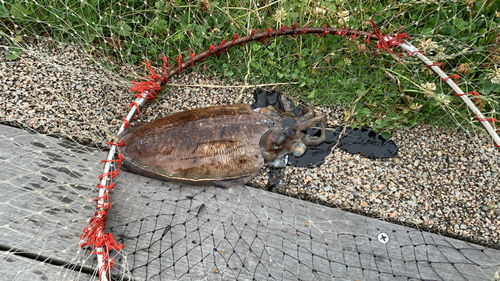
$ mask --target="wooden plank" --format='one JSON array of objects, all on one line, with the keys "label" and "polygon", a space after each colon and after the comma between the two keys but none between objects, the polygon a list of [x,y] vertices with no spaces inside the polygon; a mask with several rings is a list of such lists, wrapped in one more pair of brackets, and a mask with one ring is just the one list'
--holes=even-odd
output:
[{"label": "wooden plank", "polygon": [[[122,233],[121,240],[126,246],[122,254],[126,256],[133,275],[146,279],[224,279],[290,279],[321,280],[326,278],[369,279],[377,278],[449,280],[490,280],[498,269],[499,251],[486,248],[461,241],[349,213],[277,194],[246,187],[233,188],[228,190],[209,187],[172,186],[165,183],[126,173],[122,173],[117,183],[120,189],[112,195],[114,204],[108,223],[115,233]],[[384,231],[390,239],[386,244],[379,242],[377,236]],[[123,223],[116,218],[124,218]],[[198,213],[201,204],[204,208]]]},{"label": "wooden plank", "polygon": [[91,268],[94,263],[94,259],[79,248],[79,237],[95,211],[95,206],[92,200],[97,194],[96,183],[100,168],[99,160],[104,158],[105,153],[96,149],[82,146],[69,142],[37,134],[31,134],[25,131],[5,126],[0,126],[0,165],[2,169],[0,176],[0,245],[9,248],[14,248],[22,252],[63,260],[77,264],[86,264]]},{"label": "wooden plank", "polygon": [[[193,279],[223,280],[242,279],[320,280],[336,278],[372,280],[376,279],[491,280],[498,269],[500,251],[350,213],[308,202],[248,187],[225,189],[210,187],[195,187],[158,181],[122,171],[111,194],[112,207],[109,214],[107,228],[126,248],[120,253],[110,253],[115,259],[114,274],[150,280]],[[39,255],[95,269],[95,259],[78,248],[79,236],[94,212],[93,198],[97,195],[96,180],[101,171],[99,161],[105,157],[105,152],[64,142],[60,140],[1,126],[0,140],[0,164],[5,169],[0,175],[0,245]],[[389,242],[384,245],[376,237],[382,232],[387,234]]]},{"label": "wooden plank", "polygon": [[60,266],[54,265],[44,262],[12,254],[11,252],[0,252],[0,268],[2,268],[2,275],[0,276],[0,280],[20,281],[33,280],[42,280],[40,281],[49,280],[84,280],[95,281],[99,280],[98,276],[81,272],[77,270],[70,269]]}]

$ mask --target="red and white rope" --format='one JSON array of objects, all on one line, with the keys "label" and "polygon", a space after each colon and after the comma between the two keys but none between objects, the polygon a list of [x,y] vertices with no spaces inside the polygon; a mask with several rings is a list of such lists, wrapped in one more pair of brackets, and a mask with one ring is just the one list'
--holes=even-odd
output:
[{"label": "red and white rope", "polygon": [[[491,125],[498,121],[494,118],[487,118],[482,114],[481,110],[477,108],[476,104],[468,97],[467,93],[463,92],[462,90],[452,78],[456,78],[457,83],[458,81],[458,76],[451,75],[453,76],[448,75],[441,69],[445,67],[439,67],[440,63],[436,63],[429,60],[420,50],[406,41],[400,44],[399,46],[413,56],[415,56],[419,59],[428,67],[434,71],[440,77],[442,81],[446,82],[453,90],[456,96],[459,96],[462,100],[473,113],[476,120],[480,122],[487,131],[492,138],[496,147],[500,147],[500,138],[498,134],[498,130]],[[389,36],[384,37],[386,41],[391,40]]]},{"label": "red and white rope", "polygon": [[[378,40],[377,47],[389,52],[393,49],[399,47],[408,52],[410,56],[415,55],[440,76],[442,81],[446,82],[474,113],[476,118],[487,130],[494,140],[495,146],[500,147],[500,138],[491,125],[497,120],[493,118],[485,118],[481,112],[467,96],[474,93],[464,93],[453,80],[452,76],[448,76],[437,66],[443,63],[432,63],[421,51],[404,40],[409,37],[405,33],[392,36],[383,35],[376,25],[371,21],[377,31],[369,33],[356,30],[331,28],[327,26],[323,28],[317,27],[299,27],[296,22],[291,28],[286,26],[273,31],[269,29],[265,32],[258,33],[253,29],[250,35],[241,38],[237,33],[231,41],[222,40],[217,46],[211,45],[208,50],[197,55],[191,53],[190,58],[182,62],[182,55],[177,58],[178,65],[174,67],[164,58],[163,68],[164,76],[157,75],[147,62],[148,67],[152,74],[148,76],[149,80],[144,82],[134,82],[134,86],[129,90],[137,92],[135,101],[129,105],[130,110],[118,131],[117,135],[125,130],[135,114],[139,115],[140,108],[146,101],[154,99],[161,88],[160,84],[165,84],[169,78],[187,68],[193,66],[194,62],[201,61],[212,55],[217,55],[228,50],[232,47],[244,45],[250,41],[261,41],[271,37],[287,35],[294,37],[308,33],[315,34],[319,37],[323,37],[328,34],[332,35],[349,36],[353,39],[357,36],[366,38],[365,42],[369,43],[369,39]],[[119,251],[124,247],[115,241],[112,234],[104,232],[107,219],[106,215],[111,205],[109,198],[109,192],[114,186],[113,180],[118,174],[122,158],[119,154],[119,159],[115,160],[116,147],[124,143],[109,143],[111,147],[104,165],[103,173],[99,177],[100,181],[99,188],[99,196],[94,200],[97,206],[95,215],[83,232],[80,243],[81,247],[92,246],[92,253],[97,255],[99,275],[101,281],[109,280],[110,270],[113,266],[113,258],[109,258],[109,250],[114,249]],[[118,162],[118,167],[111,173],[112,162]]]}]

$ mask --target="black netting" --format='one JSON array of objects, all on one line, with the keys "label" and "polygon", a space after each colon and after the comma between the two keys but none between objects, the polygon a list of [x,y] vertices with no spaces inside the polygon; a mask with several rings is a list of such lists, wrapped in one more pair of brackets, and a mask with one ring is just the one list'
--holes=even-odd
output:
[{"label": "black netting", "polygon": [[[217,52],[186,68],[164,85],[157,98],[142,107],[139,122],[147,122],[180,111],[207,106],[254,102],[254,96],[267,92],[257,105],[280,103],[276,93],[285,94],[292,103],[312,106],[317,114],[327,114],[328,141],[316,147],[310,147],[306,158],[289,157],[289,165],[283,168],[263,167],[248,185],[230,189],[198,187],[161,182],[121,171],[109,196],[110,209],[105,230],[126,247],[121,251],[110,250],[112,280],[235,280],[323,280],[327,279],[368,280],[499,280],[500,257],[499,151],[474,115],[448,85],[413,55],[396,48],[391,54],[376,47],[377,39],[367,44],[360,35],[377,30],[368,20],[372,19],[383,34],[408,34],[411,42],[448,75],[458,75],[458,84],[494,127],[499,109],[498,93],[500,89],[498,3],[490,1],[394,1],[386,4],[379,1],[268,2],[226,1],[48,1],[0,0],[0,266],[4,280],[99,280],[99,262],[90,247],[80,248],[80,237],[96,211],[97,184],[108,149],[107,141],[113,141],[134,97],[131,81],[147,81],[150,74],[146,61],[161,75],[164,55],[171,66],[211,48]],[[343,32],[319,37],[311,35],[272,37],[225,50],[217,49],[223,39],[231,43],[235,35],[266,34],[268,28],[317,26],[321,32],[326,24]],[[304,133],[318,135],[317,127]]]},{"label": "black netting", "polygon": [[[280,279],[322,280],[334,278],[374,280],[400,279],[447,280],[491,280],[498,269],[499,251],[451,238],[374,219],[286,196],[245,186],[228,189],[209,187],[196,187],[158,181],[122,171],[116,183],[121,188],[111,191],[113,206],[108,214],[107,228],[125,248],[120,252],[111,252],[115,265],[111,272],[114,280],[145,280],[199,279],[246,280]],[[90,198],[94,191],[93,185],[85,182],[105,154],[97,150],[3,126],[1,163],[10,167],[2,173],[2,213],[9,212],[10,216],[2,216],[1,243],[4,247],[2,265],[10,269],[9,274],[13,280],[21,280],[28,276],[57,276],[58,280],[95,279],[96,256],[79,249],[79,238],[94,210],[94,204]],[[15,267],[20,261],[28,271]]]}]

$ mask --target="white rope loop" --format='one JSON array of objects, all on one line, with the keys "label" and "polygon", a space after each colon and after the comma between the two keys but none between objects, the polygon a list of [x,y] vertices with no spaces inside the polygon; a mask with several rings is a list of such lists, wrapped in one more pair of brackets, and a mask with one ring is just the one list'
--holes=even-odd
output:
[{"label": "white rope loop", "polygon": [[[493,139],[495,146],[500,146],[500,138],[498,134],[487,119],[463,91],[459,87],[456,83],[437,66],[432,62],[419,50],[408,42],[394,44],[394,37],[386,36],[381,36],[385,42],[390,43],[390,47],[400,47],[406,51],[412,56],[415,54],[418,58],[439,75],[442,81],[445,81],[466,104],[472,111],[476,117],[486,129]],[[125,118],[117,133],[117,136],[124,131],[134,115],[139,109],[151,96],[147,90],[145,90],[137,94],[138,98],[133,102],[138,106],[132,106],[129,112]],[[94,249],[97,254],[99,274],[101,281],[109,281],[108,274],[104,269],[109,268],[109,258],[104,254],[110,249],[104,249],[104,247],[99,247]],[[117,144],[112,144],[105,163],[100,184],[101,187],[106,187],[111,184],[110,170],[116,151]],[[99,188],[99,198],[97,201],[98,206],[103,206],[107,203],[105,199],[111,188]],[[96,237],[104,237],[104,228],[97,230]],[[98,209],[98,213],[106,209],[103,207]],[[181,63],[179,58],[179,73],[181,70]],[[102,218],[98,214],[96,218]],[[335,35],[340,35],[338,34],[331,33]],[[232,43],[229,47],[233,46]],[[325,34],[327,33],[325,28]],[[211,54],[209,52],[207,56]]]},{"label": "white rope loop", "polygon": [[[423,62],[436,73],[440,77],[442,81],[446,82],[453,90],[462,100],[473,113],[476,118],[483,126],[491,136],[496,146],[500,146],[500,138],[498,134],[491,124],[487,119],[467,95],[462,90],[441,68],[436,65],[431,61],[420,51],[415,47],[405,40],[405,43],[400,44],[400,47],[407,51],[409,54],[414,55]],[[386,42],[388,39],[386,36],[385,38]]]}]

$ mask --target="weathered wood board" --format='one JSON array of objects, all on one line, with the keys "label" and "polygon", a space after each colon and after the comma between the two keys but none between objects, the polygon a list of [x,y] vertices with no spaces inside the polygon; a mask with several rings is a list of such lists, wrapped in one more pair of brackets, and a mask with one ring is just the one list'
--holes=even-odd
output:
[{"label": "weathered wood board", "polygon": [[[111,252],[116,261],[113,272],[117,278],[133,276],[141,280],[197,280],[202,279],[215,280],[269,280],[330,280],[336,278],[368,280],[490,280],[499,269],[500,251],[350,213],[308,202],[248,187],[225,189],[210,187],[195,187],[158,181],[122,171],[111,194],[112,207],[109,213],[107,228],[126,247],[121,253]],[[5,249],[10,249],[64,261],[69,265],[80,265],[90,269],[95,267],[95,259],[78,246],[80,235],[95,211],[92,199],[97,196],[97,177],[101,172],[100,160],[105,158],[105,152],[68,143],[57,139],[0,125],[0,188],[0,245]],[[19,268],[17,259],[28,259],[15,256],[15,262],[7,263],[4,256],[1,267],[24,276],[37,276],[40,262],[19,261],[26,266]],[[55,271],[58,280],[91,280],[96,277],[65,269]],[[389,237],[388,243],[380,243],[377,235],[384,233]],[[52,269],[41,271],[52,275]]]},{"label": "weathered wood board", "polygon": [[35,281],[70,280],[99,280],[98,276],[86,274],[77,270],[69,270],[65,267],[54,265],[40,261],[15,255],[9,252],[0,252],[0,266],[2,274],[0,276],[0,280],[19,281],[24,281],[31,280]]},{"label": "weathered wood board", "polygon": [[97,195],[96,178],[99,173],[100,159],[106,154],[95,149],[73,144],[69,142],[37,134],[31,134],[25,131],[5,126],[0,126],[0,165],[2,169],[0,176],[0,244],[8,249],[12,248],[19,252],[30,253],[45,257],[93,267],[94,259],[79,247],[79,237],[95,211],[95,206],[92,200]]},{"label": "weathered wood board", "polygon": [[[140,176],[124,173],[117,183],[121,188],[121,193],[115,193],[113,197],[114,204],[108,223],[114,233],[121,233],[120,239],[126,246],[122,253],[128,260],[128,268],[133,268],[132,274],[153,280],[201,278],[229,280],[236,279],[322,280],[336,278],[367,280],[388,279],[469,280],[490,280],[499,266],[500,251],[489,249],[461,241],[389,223],[248,187],[235,188],[227,190],[210,187],[204,188],[187,186],[173,187],[165,183],[147,179],[140,185],[133,179]],[[385,244],[378,241],[379,233],[386,233],[390,240]],[[115,218],[128,218],[122,222]]]}]

